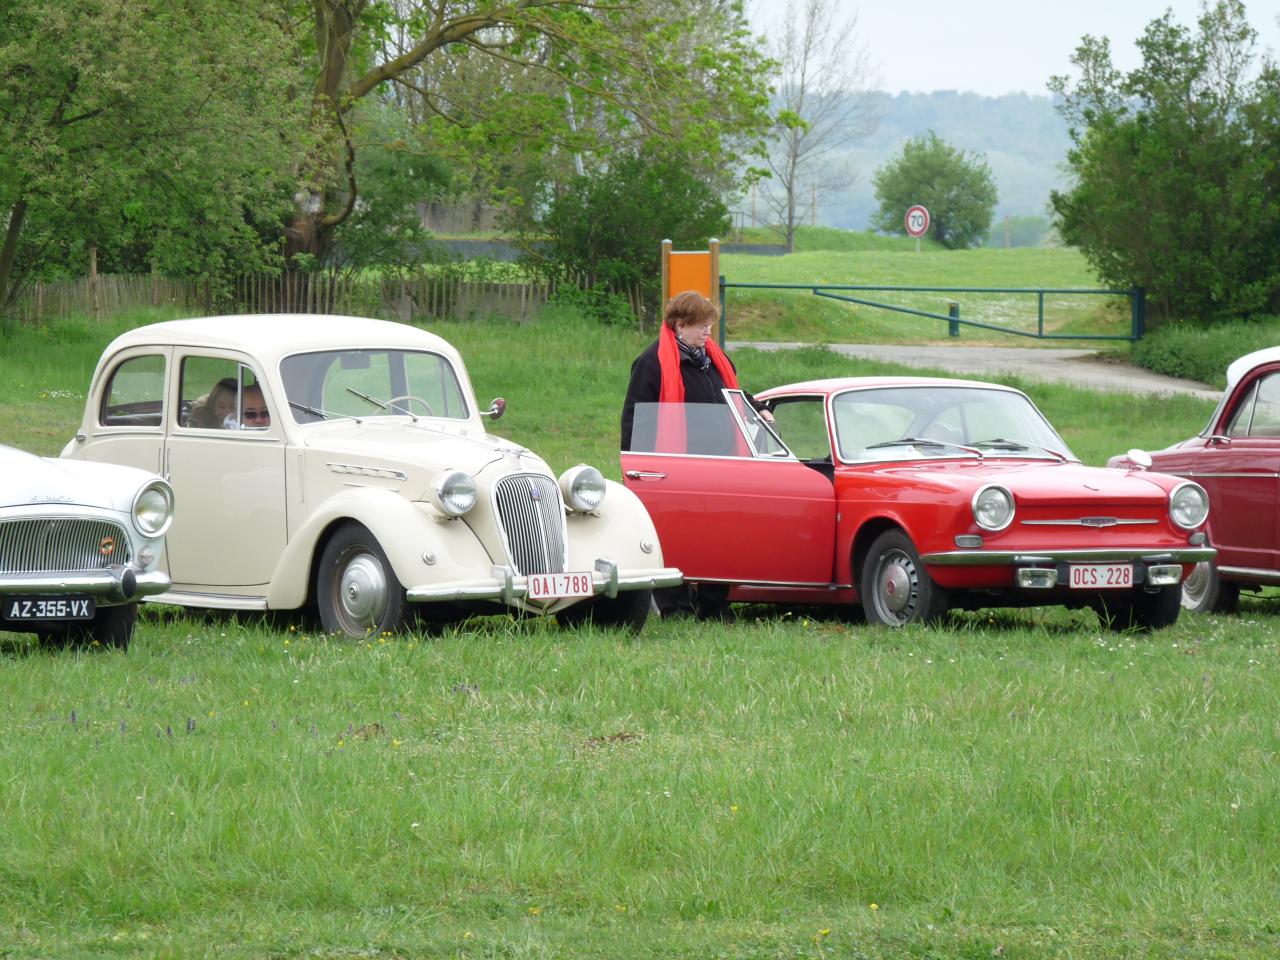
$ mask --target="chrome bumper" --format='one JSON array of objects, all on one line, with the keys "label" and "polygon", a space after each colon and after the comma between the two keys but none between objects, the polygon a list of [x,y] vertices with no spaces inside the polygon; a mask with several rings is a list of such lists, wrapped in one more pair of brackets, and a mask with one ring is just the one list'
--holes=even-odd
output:
[{"label": "chrome bumper", "polygon": [[[527,577],[517,574],[510,566],[493,566],[490,578],[409,587],[405,590],[409,602],[433,602],[463,600],[499,600],[507,605],[527,597]],[[616,596],[618,592],[673,586],[683,583],[683,574],[678,568],[659,568],[632,570],[620,573],[615,562],[605,559],[597,559],[592,574],[594,595]]]},{"label": "chrome bumper", "polygon": [[1176,564],[1197,563],[1214,559],[1217,552],[1213,547],[1189,547],[1166,550],[1118,547],[1114,548],[1032,551],[998,551],[970,550],[941,552],[921,555],[922,562],[929,565],[952,566],[975,566],[1022,565],[1037,566],[1060,563],[1129,562],[1153,564]]},{"label": "chrome bumper", "polygon": [[100,570],[62,573],[8,574],[0,576],[0,595],[90,595],[109,601],[124,602],[164,592],[170,588],[171,580],[165,572],[139,572],[131,567],[114,566]]}]

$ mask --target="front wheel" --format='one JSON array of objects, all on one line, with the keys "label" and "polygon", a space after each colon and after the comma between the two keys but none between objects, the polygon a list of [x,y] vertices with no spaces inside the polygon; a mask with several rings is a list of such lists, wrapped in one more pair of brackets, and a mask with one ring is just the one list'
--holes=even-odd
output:
[{"label": "front wheel", "polygon": [[135,629],[138,615],[138,603],[131,603],[98,607],[92,621],[74,621],[53,629],[37,631],[37,639],[41,646],[49,649],[88,648],[96,644],[104,648],[127,649]]},{"label": "front wheel", "polygon": [[860,590],[862,605],[868,623],[898,627],[913,623],[934,623],[941,619],[949,607],[949,598],[946,590],[940,587],[929,577],[911,540],[901,530],[893,529],[880,534],[873,543],[863,565],[860,581]]},{"label": "front wheel", "polygon": [[406,620],[407,604],[404,588],[397,578],[384,551],[370,531],[359,523],[347,523],[336,531],[325,546],[317,575],[316,594],[321,624],[325,632],[356,638],[400,632]]},{"label": "front wheel", "polygon": [[588,622],[601,626],[622,628],[632,633],[639,633],[647,620],[652,604],[652,590],[633,590],[620,592],[613,599],[603,595],[584,600],[556,613],[556,619],[561,625],[575,627]]},{"label": "front wheel", "polygon": [[1194,612],[1233,613],[1237,611],[1239,604],[1239,585],[1235,583],[1223,582],[1218,573],[1216,565],[1213,561],[1202,561],[1195,565],[1190,575],[1183,581],[1181,591],[1181,604],[1183,608]]}]

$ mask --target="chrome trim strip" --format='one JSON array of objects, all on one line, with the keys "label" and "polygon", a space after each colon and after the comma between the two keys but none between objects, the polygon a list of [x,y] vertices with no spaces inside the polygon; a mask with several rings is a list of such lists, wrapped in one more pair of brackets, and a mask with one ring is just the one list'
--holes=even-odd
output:
[{"label": "chrome trim strip", "polygon": [[940,552],[922,555],[921,560],[927,564],[946,566],[970,566],[1026,564],[1037,565],[1062,562],[1118,561],[1173,563],[1194,563],[1211,560],[1216,556],[1217,550],[1211,547],[1191,547],[1163,549],[1155,548],[1118,547],[1035,551],[989,551],[981,550]]},{"label": "chrome trim strip", "polygon": [[698,578],[692,582],[705,583],[726,583],[741,587],[764,588],[778,588],[831,589],[848,589],[850,585],[833,584],[829,582],[816,583],[812,582],[780,581],[762,581],[756,580],[746,581],[738,579],[710,578]]},{"label": "chrome trim strip", "polygon": [[150,598],[151,602],[188,607],[196,607],[223,610],[235,610],[266,611],[268,607],[265,597],[243,596],[178,590],[165,592]]},{"label": "chrome trim strip", "polygon": [[733,460],[758,463],[786,463],[793,464],[801,462],[794,455],[783,458],[779,457],[751,456],[747,457],[734,455],[728,456],[721,456],[706,454],[673,453],[629,450],[621,453],[625,456],[638,456],[722,461]]},{"label": "chrome trim strip", "polygon": [[1264,569],[1220,566],[1216,569],[1219,574],[1226,574],[1271,582],[1280,583],[1280,571]]},{"label": "chrome trim strip", "polygon": [[1190,478],[1244,478],[1273,479],[1280,478],[1280,472],[1200,472],[1190,471],[1178,475]]},{"label": "chrome trim strip", "polygon": [[384,468],[332,462],[327,462],[326,466],[334,473],[369,477],[379,479],[389,479],[403,482],[407,481],[407,474],[401,471]]},{"label": "chrome trim strip", "polygon": [[[1129,519],[1107,518],[1082,518],[1074,520],[1025,520],[1019,521],[1021,525],[1036,526],[1081,526],[1089,528],[1104,529],[1111,526],[1142,525],[1157,524],[1161,521],[1154,519]],[[1085,523],[1085,519],[1104,519],[1109,522],[1103,524]]]}]

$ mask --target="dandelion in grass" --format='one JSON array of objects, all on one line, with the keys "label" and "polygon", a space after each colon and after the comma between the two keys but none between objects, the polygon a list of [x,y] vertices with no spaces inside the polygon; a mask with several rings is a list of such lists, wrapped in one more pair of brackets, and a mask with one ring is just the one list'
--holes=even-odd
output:
[{"label": "dandelion in grass", "polygon": [[869,904],[869,908],[873,913],[878,912],[880,908],[878,904],[874,902]]},{"label": "dandelion in grass", "polygon": [[473,932],[469,930],[465,930],[463,936],[463,940],[470,940],[474,938]]},{"label": "dandelion in grass", "polygon": [[542,911],[540,906],[530,906],[527,911],[530,917],[536,917],[540,915]]},{"label": "dandelion in grass", "polygon": [[820,943],[829,936],[831,932],[829,928],[824,928],[817,931],[812,940],[816,943]]}]

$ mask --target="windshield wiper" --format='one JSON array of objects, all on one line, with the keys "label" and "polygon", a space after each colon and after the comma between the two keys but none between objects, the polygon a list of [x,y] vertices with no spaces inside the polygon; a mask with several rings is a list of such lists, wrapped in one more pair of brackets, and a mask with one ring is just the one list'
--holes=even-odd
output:
[{"label": "windshield wiper", "polygon": [[297,401],[289,400],[289,406],[302,411],[323,420],[327,420],[336,418],[347,419],[351,419],[357,423],[361,422],[359,418],[350,415],[330,412]]},{"label": "windshield wiper", "polygon": [[903,445],[927,447],[953,447],[982,457],[982,451],[975,447],[949,441],[945,441],[928,438],[906,437],[877,443],[862,448],[866,450],[876,449]]},{"label": "windshield wiper", "polygon": [[[363,393],[349,386],[344,389],[353,395],[375,406],[384,411],[393,409],[389,404]],[[409,417],[415,424],[419,418],[406,408],[395,407],[394,409],[402,412]]]},{"label": "windshield wiper", "polygon": [[1064,454],[1052,449],[1034,444],[1030,444],[1005,438],[993,438],[988,440],[976,441],[971,444],[975,447],[1014,451],[1025,451],[1036,450],[1045,452],[1065,462],[1067,458]]}]

